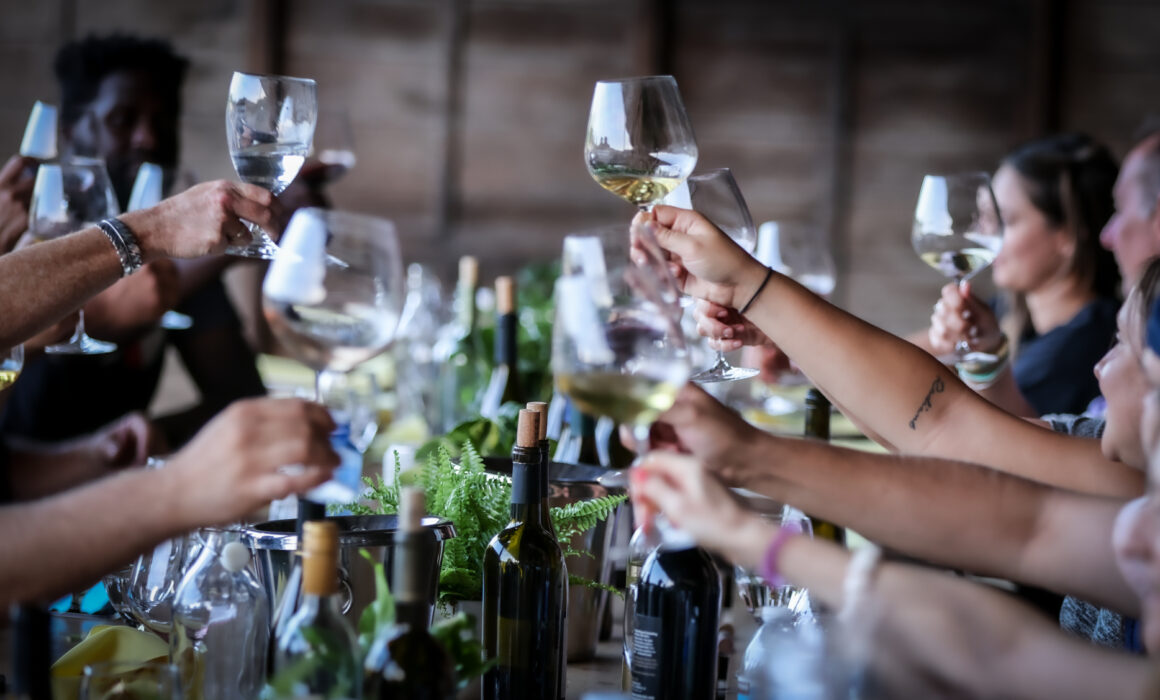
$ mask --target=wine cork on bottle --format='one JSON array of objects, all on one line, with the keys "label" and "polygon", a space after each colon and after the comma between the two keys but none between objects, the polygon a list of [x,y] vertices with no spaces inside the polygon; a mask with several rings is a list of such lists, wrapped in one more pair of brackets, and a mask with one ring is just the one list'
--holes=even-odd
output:
[{"label": "wine cork on bottle", "polygon": [[539,440],[545,440],[547,435],[549,404],[545,402],[527,402],[526,409],[536,411],[539,415]]},{"label": "wine cork on bottle", "polygon": [[516,447],[533,448],[538,447],[540,431],[540,414],[533,410],[522,409],[519,411]]},{"label": "wine cork on bottle", "polygon": [[496,313],[501,315],[514,313],[515,309],[515,286],[514,279],[509,276],[496,277],[495,283],[496,305]]},{"label": "wine cork on bottle", "polygon": [[415,487],[405,487],[401,490],[398,514],[398,530],[405,532],[416,532],[422,530],[422,520],[426,513],[425,508],[425,494],[422,489]]},{"label": "wine cork on bottle", "polygon": [[469,283],[473,287],[478,283],[478,260],[472,256],[465,255],[460,258],[459,263],[459,278],[461,282]]},{"label": "wine cork on bottle", "polygon": [[338,591],[338,530],[335,522],[325,521],[309,521],[303,524],[303,543],[302,547],[303,565],[303,578],[302,589],[304,593],[323,596],[331,595]]}]

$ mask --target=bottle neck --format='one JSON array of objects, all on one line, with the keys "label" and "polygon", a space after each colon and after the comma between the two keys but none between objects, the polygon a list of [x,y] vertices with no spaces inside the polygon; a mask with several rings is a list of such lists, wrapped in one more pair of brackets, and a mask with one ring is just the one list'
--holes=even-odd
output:
[{"label": "bottle neck", "polygon": [[544,490],[542,474],[543,470],[540,458],[540,451],[538,447],[534,448],[516,447],[513,452],[511,504],[510,508],[512,520],[533,523],[542,524],[544,515]]},{"label": "bottle neck", "polygon": [[392,565],[392,586],[396,602],[396,617],[398,621],[409,625],[414,629],[427,629],[430,611],[427,592],[431,587],[432,570],[428,563],[434,560],[437,544],[434,531],[425,528],[414,532],[397,531],[394,537],[395,550]]},{"label": "bottle neck", "polygon": [[329,554],[308,552],[303,553],[302,593],[304,598],[312,596],[323,597],[333,596],[338,590],[338,579],[337,572],[338,564],[337,550]]},{"label": "bottle neck", "polygon": [[475,295],[475,285],[460,280],[456,293],[457,319],[460,326],[466,333],[474,332],[476,320]]},{"label": "bottle neck", "polygon": [[828,441],[830,437],[830,427],[831,405],[828,399],[819,391],[815,388],[811,388],[807,393],[805,401],[805,428],[804,435],[811,438]]},{"label": "bottle neck", "polygon": [[517,365],[517,331],[518,323],[515,313],[497,315],[495,331],[494,359],[496,365],[506,365],[512,373],[509,377],[509,383],[514,380],[514,372]]}]

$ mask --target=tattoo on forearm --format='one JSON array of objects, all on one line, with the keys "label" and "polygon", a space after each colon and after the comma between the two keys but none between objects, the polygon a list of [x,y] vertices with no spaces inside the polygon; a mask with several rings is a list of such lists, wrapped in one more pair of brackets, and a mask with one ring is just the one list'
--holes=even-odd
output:
[{"label": "tattoo on forearm", "polygon": [[946,387],[941,377],[936,377],[923,401],[918,408],[914,416],[909,422],[909,426],[912,430],[916,430],[916,424],[921,414],[931,410],[932,406],[932,399],[934,394],[943,392]]}]

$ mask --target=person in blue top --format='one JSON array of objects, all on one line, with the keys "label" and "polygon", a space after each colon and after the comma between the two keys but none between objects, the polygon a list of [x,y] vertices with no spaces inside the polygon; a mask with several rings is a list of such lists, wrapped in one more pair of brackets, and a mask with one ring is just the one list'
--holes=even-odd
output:
[{"label": "person in blue top", "polygon": [[1004,225],[1003,246],[993,265],[993,280],[1004,294],[991,306],[974,295],[969,284],[945,286],[935,308],[923,345],[935,355],[949,355],[959,340],[966,340],[972,349],[996,355],[996,362],[959,367],[960,377],[995,404],[1018,416],[1037,416],[1056,413],[1080,414],[1099,393],[1097,382],[1090,369],[1110,346],[1114,337],[1120,277],[1114,256],[1100,245],[1099,234],[1114,212],[1113,189],[1119,168],[1106,148],[1083,134],[1060,134],[1028,142],[1007,156],[993,178],[994,191]]}]

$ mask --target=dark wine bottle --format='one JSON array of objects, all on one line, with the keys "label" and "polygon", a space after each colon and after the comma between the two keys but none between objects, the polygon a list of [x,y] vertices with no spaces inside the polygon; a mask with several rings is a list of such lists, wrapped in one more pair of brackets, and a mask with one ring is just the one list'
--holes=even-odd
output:
[{"label": "dark wine bottle", "polygon": [[481,415],[492,420],[497,416],[502,405],[510,401],[521,402],[522,398],[518,369],[518,319],[517,315],[515,285],[513,277],[497,277],[495,284],[496,306],[494,367],[488,384],[481,401]]},{"label": "dark wine bottle", "polygon": [[529,410],[536,411],[538,415],[539,435],[538,446],[541,469],[541,499],[545,525],[552,535],[558,539],[556,529],[550,515],[550,465],[551,461],[550,444],[547,435],[547,420],[550,406],[545,402],[530,402],[525,406]]},{"label": "dark wine bottle", "polygon": [[483,628],[485,654],[496,663],[483,677],[483,700],[561,700],[565,685],[565,618],[568,601],[568,575],[560,545],[545,524],[538,445],[539,429],[537,411],[520,410],[516,445],[513,450],[511,516],[509,524],[491,540],[484,554],[483,601]]},{"label": "dark wine bottle", "polygon": [[707,551],[697,547],[685,533],[666,528],[661,545],[650,554],[643,565],[637,585],[634,607],[631,662],[631,692],[633,700],[714,700],[717,690],[718,634],[721,600],[721,588],[716,567]]},{"label": "dark wine bottle", "polygon": [[434,532],[422,526],[425,507],[423,490],[413,487],[406,487],[401,490],[398,523],[393,540],[394,544],[391,583],[396,605],[396,622],[377,636],[367,653],[363,696],[365,700],[444,700],[454,697],[456,690],[454,665],[448,653],[429,633],[430,609],[426,592],[432,589],[432,570],[428,564],[437,558],[437,543]]},{"label": "dark wine bottle", "polygon": [[591,416],[583,413],[569,401],[566,408],[566,426],[561,434],[554,460],[566,464],[580,464],[599,466],[601,462],[596,437],[596,420]]},{"label": "dark wine bottle", "polygon": [[50,677],[51,655],[50,616],[43,608],[27,605],[23,605],[13,609],[13,635],[11,641],[11,683],[7,697],[17,700],[52,700],[52,693]]},{"label": "dark wine bottle", "polygon": [[[811,387],[806,394],[805,403],[805,437],[829,442],[830,434],[831,403],[818,389]],[[814,537],[829,540],[843,546],[846,542],[845,529],[831,522],[810,515]]]}]

